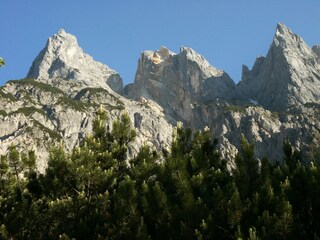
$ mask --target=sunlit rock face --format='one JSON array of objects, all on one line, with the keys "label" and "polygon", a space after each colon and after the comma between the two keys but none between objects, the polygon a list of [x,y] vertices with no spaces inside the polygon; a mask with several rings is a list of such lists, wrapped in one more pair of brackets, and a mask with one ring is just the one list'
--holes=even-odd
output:
[{"label": "sunlit rock face", "polygon": [[31,78],[42,79],[55,78],[59,78],[82,82],[84,84],[91,87],[102,87],[106,88],[108,87],[117,92],[121,92],[123,87],[122,79],[118,73],[110,68],[106,65],[96,61],[79,47],[76,37],[68,33],[67,34],[62,28],[58,33],[49,38],[45,47],[39,54],[34,61],[27,76]]}]

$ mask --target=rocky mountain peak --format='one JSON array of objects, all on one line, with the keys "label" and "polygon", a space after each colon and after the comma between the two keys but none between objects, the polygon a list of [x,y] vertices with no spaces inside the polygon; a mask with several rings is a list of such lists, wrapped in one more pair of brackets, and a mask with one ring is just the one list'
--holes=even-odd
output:
[{"label": "rocky mountain peak", "polygon": [[[125,91],[127,97],[135,99],[142,97],[153,100],[165,109],[169,116],[179,121],[183,121],[189,126],[193,122],[195,107],[206,102],[215,101],[219,98],[224,99],[228,99],[235,96],[235,84],[225,72],[210,65],[208,61],[201,55],[192,49],[185,47],[181,47],[179,53],[177,54],[162,46],[159,50],[153,51],[146,51],[142,53],[139,61],[134,83],[126,86]],[[196,126],[198,123],[194,123]]]},{"label": "rocky mountain peak", "polygon": [[54,35],[63,36],[61,37],[65,36],[73,38],[75,38],[75,36],[66,32],[65,29],[61,28],[62,29],[59,29],[58,33]]},{"label": "rocky mountain peak", "polygon": [[287,50],[284,52],[294,51],[303,52],[307,52],[307,54],[311,54],[311,50],[301,37],[291,31],[288,27],[281,23],[278,23],[274,37],[272,45],[272,47],[281,48]]},{"label": "rocky mountain peak", "polygon": [[147,50],[142,52],[140,57],[139,62],[149,62],[156,65],[164,62],[165,61],[169,61],[169,60],[172,56],[176,55],[175,53],[171,51],[167,48],[163,46],[158,50],[154,51]]},{"label": "rocky mountain peak", "polygon": [[243,68],[242,80],[238,85],[238,89],[247,97],[258,102],[265,108],[278,111],[282,111],[293,107],[298,108],[310,102],[320,103],[320,94],[319,90],[320,84],[320,67],[316,47],[313,51],[301,38],[284,25],[280,23],[277,27],[271,46],[266,57],[258,57],[251,71],[247,68]]},{"label": "rocky mountain peak", "polygon": [[48,38],[52,40],[52,42],[51,44],[61,45],[61,41],[66,42],[72,43],[70,42],[72,42],[78,45],[77,40],[77,38],[73,35],[69,33],[67,33],[63,28],[59,29],[58,33],[54,34],[52,38]]},{"label": "rocky mountain peak", "polygon": [[268,157],[275,160],[283,159],[281,142],[287,137],[300,149],[306,153],[310,144],[316,149],[320,147],[319,123],[320,103],[320,46],[309,48],[302,39],[282,24],[278,24],[272,44],[266,57],[259,56],[251,69],[243,65],[243,75],[241,81],[237,87],[227,73],[214,67],[200,54],[188,47],[181,47],[180,52],[176,54],[164,46],[155,51],[144,51],[140,57],[134,83],[127,85],[124,90],[124,95],[132,99],[114,93],[112,89],[121,93],[122,83],[120,75],[105,65],[94,60],[79,47],[76,37],[62,29],[56,34],[49,38],[45,47],[36,58],[31,67],[28,76],[35,79],[29,79],[10,81],[0,89],[0,154],[4,153],[10,145],[17,144],[23,149],[34,145],[42,162],[37,165],[44,170],[48,153],[48,147],[58,141],[63,140],[69,149],[78,144],[92,129],[92,121],[98,106],[102,105],[108,112],[109,121],[108,126],[126,110],[137,132],[136,142],[130,147],[131,157],[144,145],[149,145],[161,150],[169,146],[172,139],[172,124],[182,120],[184,126],[199,130],[209,126],[212,136],[219,139],[219,147],[222,151],[222,158],[228,159],[236,154],[240,146],[241,135],[256,143],[256,153],[259,158]]},{"label": "rocky mountain peak", "polygon": [[49,38],[45,47],[39,54],[34,61],[28,73],[27,77],[38,79],[59,78],[82,82],[85,86],[110,88],[117,92],[121,92],[123,87],[122,79],[117,72],[106,65],[96,61],[92,57],[85,53],[79,45],[75,36],[66,32],[64,29],[60,29],[58,33]]},{"label": "rocky mountain peak", "polygon": [[295,38],[300,38],[295,34],[286,26],[282,23],[278,23],[277,26],[274,38],[274,41],[278,40],[280,42],[285,42],[290,39]]},{"label": "rocky mountain peak", "polygon": [[203,56],[192,49],[192,48],[181,46],[180,49],[180,53],[177,55],[181,58],[185,58],[186,61],[190,61],[196,63],[199,67],[200,68],[202,73],[208,78],[213,76],[216,77],[221,77],[224,73],[225,72],[212,66]]}]

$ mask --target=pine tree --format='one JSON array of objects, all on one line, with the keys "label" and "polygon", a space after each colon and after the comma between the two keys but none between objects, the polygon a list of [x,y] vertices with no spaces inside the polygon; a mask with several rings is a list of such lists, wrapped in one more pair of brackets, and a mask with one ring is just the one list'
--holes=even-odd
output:
[{"label": "pine tree", "polygon": [[241,145],[241,149],[235,158],[236,168],[234,171],[235,180],[240,193],[241,198],[244,200],[250,197],[257,192],[257,188],[259,185],[259,177],[260,173],[259,166],[259,162],[256,158],[254,152],[254,143],[249,143],[242,134]]},{"label": "pine tree", "polygon": [[23,164],[21,160],[20,154],[16,148],[16,146],[11,145],[8,150],[9,151],[8,155],[8,159],[9,165],[12,170],[15,177],[18,185],[21,191],[20,177],[20,174],[23,170]]},{"label": "pine tree", "polygon": [[9,168],[7,156],[3,155],[0,158],[0,174],[1,188],[0,192],[2,192],[1,189],[2,191],[5,187],[6,181],[8,178],[8,174]]}]

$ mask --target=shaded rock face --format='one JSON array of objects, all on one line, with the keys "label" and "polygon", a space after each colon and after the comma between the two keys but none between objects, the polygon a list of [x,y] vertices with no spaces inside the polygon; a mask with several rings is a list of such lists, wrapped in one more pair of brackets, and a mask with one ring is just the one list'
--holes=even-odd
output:
[{"label": "shaded rock face", "polygon": [[270,49],[266,57],[258,57],[251,71],[246,67],[243,68],[242,80],[238,85],[238,91],[245,97],[255,100],[264,107],[271,110],[279,111],[283,111],[291,107],[298,107],[311,102],[316,103],[320,103],[319,93],[320,83],[320,68],[319,47],[316,46],[312,49],[307,46],[303,39],[295,34],[283,24],[278,24],[276,32]]},{"label": "shaded rock face", "polygon": [[137,133],[137,138],[129,147],[129,156],[133,157],[145,143],[160,151],[170,146],[173,126],[177,121],[181,121],[188,127],[198,131],[208,126],[213,137],[219,139],[219,146],[223,158],[231,161],[238,151],[242,134],[250,141],[255,141],[257,158],[269,157],[273,162],[283,160],[282,145],[283,141],[287,136],[293,145],[312,161],[312,149],[320,148],[320,125],[319,121],[320,111],[320,46],[309,48],[303,40],[282,24],[279,24],[270,49],[266,57],[258,57],[251,70],[243,65],[243,74],[241,82],[237,85],[231,80],[227,73],[212,66],[199,54],[189,48],[182,47],[180,53],[176,54],[163,47],[156,51],[146,51],[141,54],[134,83],[123,87],[120,75],[105,65],[95,61],[78,46],[76,38],[62,30],[49,39],[47,44],[34,61],[28,74],[29,79],[10,81],[0,88],[0,154],[4,154],[10,144],[15,144],[22,149],[35,149],[39,159],[37,164],[40,171],[44,171],[47,163],[49,149],[62,141],[68,150],[78,145],[87,134],[91,132],[95,112],[101,105],[107,110],[109,118],[106,127],[111,128],[114,120],[120,117],[123,112],[127,112]]},{"label": "shaded rock face", "polygon": [[49,38],[45,47],[39,54],[34,61],[26,77],[38,79],[59,78],[76,81],[80,81],[84,84],[91,87],[108,87],[117,92],[121,92],[123,87],[122,79],[118,73],[107,66],[94,60],[92,57],[85,53],[83,51],[78,45],[76,37],[68,33],[67,34],[62,28],[58,33]]},{"label": "shaded rock face", "polygon": [[313,52],[318,56],[319,59],[320,57],[320,45],[316,45],[312,47]]},{"label": "shaded rock face", "polygon": [[250,141],[255,142],[255,152],[257,157],[261,159],[267,157],[272,161],[283,161],[283,142],[287,137],[292,145],[302,153],[304,159],[315,160],[314,150],[320,146],[320,123],[318,120],[320,109],[318,106],[306,108],[300,113],[276,113],[257,106],[251,106],[240,108],[232,108],[229,106],[215,105],[206,109],[206,114],[211,117],[211,121],[209,125],[213,136],[217,137],[219,141],[219,148],[221,149],[222,157],[228,159],[232,159],[241,147],[240,139],[242,134]]},{"label": "shaded rock face", "polygon": [[179,54],[175,54],[163,46],[157,51],[146,51],[142,53],[139,61],[134,83],[127,86],[124,91],[126,96],[133,99],[137,99],[142,96],[151,99],[155,101],[164,108],[168,116],[168,120],[177,119],[184,121],[189,125],[192,121],[195,107],[217,99],[221,99],[230,100],[236,96],[235,85],[229,76],[224,71],[217,69],[212,66],[199,54],[190,48],[182,47]]}]

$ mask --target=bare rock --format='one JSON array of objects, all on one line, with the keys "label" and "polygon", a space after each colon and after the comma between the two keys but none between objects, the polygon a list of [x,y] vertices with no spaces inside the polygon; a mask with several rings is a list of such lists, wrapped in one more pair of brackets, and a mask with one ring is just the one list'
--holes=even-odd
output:
[{"label": "bare rock", "polygon": [[317,47],[309,48],[302,38],[295,34],[283,24],[278,24],[275,36],[269,51],[266,57],[258,57],[251,71],[244,69],[242,79],[238,86],[238,90],[243,96],[256,101],[264,107],[271,110],[283,111],[293,107],[298,107],[310,102],[320,103],[320,96],[319,92],[320,86],[320,64]]},{"label": "bare rock", "polygon": [[49,38],[45,47],[39,54],[34,61],[28,73],[27,77],[38,79],[59,78],[75,81],[80,81],[86,85],[92,87],[106,87],[108,86],[116,92],[121,92],[123,88],[122,80],[120,76],[116,71],[111,69],[106,65],[96,61],[92,57],[85,53],[83,51],[78,45],[76,37],[68,33],[67,34],[62,28],[58,33]]}]

